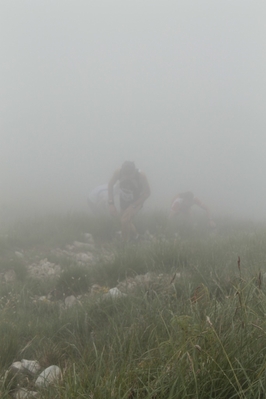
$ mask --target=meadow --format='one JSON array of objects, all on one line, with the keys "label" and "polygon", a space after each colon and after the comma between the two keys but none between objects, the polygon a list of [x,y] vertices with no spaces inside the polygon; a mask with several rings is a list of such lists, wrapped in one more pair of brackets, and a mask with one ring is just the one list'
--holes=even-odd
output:
[{"label": "meadow", "polygon": [[[145,398],[153,399],[214,398],[266,398],[266,224],[249,221],[226,219],[216,220],[217,228],[211,232],[201,220],[194,228],[180,231],[174,227],[170,229],[166,215],[162,210],[141,215],[136,221],[140,236],[140,241],[122,245],[116,233],[119,228],[118,222],[107,218],[94,218],[86,214],[53,215],[21,221],[1,231],[0,244],[0,333],[0,397],[5,399],[14,397],[19,386],[35,392],[34,376],[10,371],[11,364],[22,359],[38,360],[42,368],[55,364],[61,368],[63,375],[62,382],[38,392],[38,397],[45,399],[96,399],[109,398],[122,399]],[[66,257],[54,255],[53,249],[71,244],[74,240],[82,241],[86,232],[93,235],[95,243],[93,264],[80,264]],[[29,275],[27,267],[33,260],[43,258],[61,266],[61,276],[36,279]],[[74,306],[66,309],[61,305],[68,294],[78,299]],[[119,287],[124,295],[109,298],[106,294],[113,287]],[[14,270],[16,277],[12,282],[3,279],[8,270]]]}]

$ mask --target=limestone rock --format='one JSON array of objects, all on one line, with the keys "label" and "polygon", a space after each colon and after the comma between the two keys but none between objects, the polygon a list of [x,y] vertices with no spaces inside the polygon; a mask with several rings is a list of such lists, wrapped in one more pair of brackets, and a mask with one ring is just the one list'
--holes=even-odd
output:
[{"label": "limestone rock", "polygon": [[15,255],[19,258],[22,259],[24,257],[23,253],[19,251],[15,251]]},{"label": "limestone rock", "polygon": [[123,293],[116,287],[113,288],[112,287],[104,297],[107,298],[118,298],[127,296],[127,295]]},{"label": "limestone rock", "polygon": [[75,248],[87,250],[89,250],[89,251],[94,249],[94,245],[89,243],[86,243],[75,241],[73,244]]},{"label": "limestone rock", "polygon": [[65,307],[68,308],[72,307],[73,305],[77,303],[77,298],[73,295],[69,296],[68,295],[65,299]]},{"label": "limestone rock", "polygon": [[84,237],[88,243],[94,245],[94,239],[92,235],[93,234],[87,233],[86,234],[85,232]]},{"label": "limestone rock", "polygon": [[82,263],[86,263],[90,261],[91,259],[91,258],[88,254],[84,253],[78,253],[76,256],[76,260]]},{"label": "limestone rock", "polygon": [[32,360],[22,359],[21,362],[22,367],[26,370],[30,372],[32,374],[36,374],[39,370],[40,372],[41,367],[38,361],[34,360]]},{"label": "limestone rock", "polygon": [[23,360],[19,361],[13,362],[11,366],[10,367],[11,370],[17,372],[28,372],[31,374],[36,374],[39,370],[40,372],[41,367],[38,361],[34,360],[21,359]]},{"label": "limestone rock", "polygon": [[61,270],[60,266],[50,262],[45,258],[46,259],[39,260],[41,261],[37,264],[33,264],[27,267],[30,275],[35,278],[42,278],[52,276],[59,276],[61,271]]},{"label": "limestone rock", "polygon": [[50,385],[55,383],[59,383],[62,378],[62,374],[61,370],[58,366],[54,365],[52,365],[45,369],[39,376],[35,382],[35,385],[39,387],[47,387]]},{"label": "limestone rock", "polygon": [[23,388],[19,388],[13,395],[15,399],[30,399],[39,397],[39,393],[34,391],[29,391]]},{"label": "limestone rock", "polygon": [[14,270],[13,269],[9,269],[11,270],[6,271],[4,275],[4,277],[5,281],[9,283],[10,282],[14,282],[16,279],[16,274]]},{"label": "limestone rock", "polygon": [[24,370],[24,369],[20,361],[16,361],[15,363],[14,361],[10,367],[11,370],[16,372],[20,372]]}]

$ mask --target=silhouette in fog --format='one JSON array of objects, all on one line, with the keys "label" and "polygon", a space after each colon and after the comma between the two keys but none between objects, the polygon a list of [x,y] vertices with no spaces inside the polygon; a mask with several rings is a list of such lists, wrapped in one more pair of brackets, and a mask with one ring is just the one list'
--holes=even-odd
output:
[{"label": "silhouette in fog", "polygon": [[176,195],[173,199],[171,205],[170,214],[170,218],[174,218],[178,216],[179,215],[185,218],[190,223],[191,219],[192,206],[196,205],[197,206],[204,210],[205,210],[209,226],[211,227],[215,227],[215,223],[213,221],[208,207],[203,203],[197,197],[196,198],[192,192],[188,191],[188,192],[181,193]]},{"label": "silhouette in fog", "polygon": [[123,241],[127,241],[131,238],[137,238],[137,231],[132,221],[134,216],[142,207],[147,198],[150,196],[150,189],[148,181],[144,173],[135,167],[135,162],[125,161],[120,168],[115,171],[108,185],[108,200],[110,213],[114,216],[118,215],[117,209],[114,202],[114,196],[113,189],[115,184],[119,181],[120,192],[119,190],[120,202],[120,213],[122,237]]},{"label": "silhouette in fog", "polygon": [[[108,214],[108,185],[107,183],[105,184],[99,185],[93,189],[90,193],[88,197],[88,204],[90,209],[93,214],[99,216],[99,215]],[[119,192],[119,188],[116,184],[113,189],[113,195],[114,199],[118,196]]]}]

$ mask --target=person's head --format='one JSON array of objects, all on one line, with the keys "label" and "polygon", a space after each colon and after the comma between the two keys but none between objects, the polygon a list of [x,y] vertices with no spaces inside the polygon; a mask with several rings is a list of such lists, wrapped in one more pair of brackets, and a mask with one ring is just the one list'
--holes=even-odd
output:
[{"label": "person's head", "polygon": [[126,161],[122,164],[120,172],[121,173],[121,177],[125,179],[130,179],[134,177],[136,173],[136,168],[134,162],[128,161]]},{"label": "person's head", "polygon": [[191,204],[192,206],[194,198],[194,194],[192,192],[188,191],[187,192],[180,194],[180,196],[187,204]]}]

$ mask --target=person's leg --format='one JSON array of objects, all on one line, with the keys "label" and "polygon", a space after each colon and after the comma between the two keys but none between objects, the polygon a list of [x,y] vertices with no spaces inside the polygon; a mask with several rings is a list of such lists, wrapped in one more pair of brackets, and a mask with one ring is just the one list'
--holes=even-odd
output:
[{"label": "person's leg", "polygon": [[121,218],[121,226],[122,240],[126,242],[129,241],[131,233],[132,226],[131,217],[128,216],[126,212],[128,210],[126,210],[122,213]]},{"label": "person's leg", "polygon": [[134,224],[131,222],[130,229],[130,237],[135,239],[138,235],[137,230]]},{"label": "person's leg", "polygon": [[121,218],[121,226],[122,238],[124,241],[128,241],[132,237],[136,237],[137,235],[137,231],[135,226],[133,223],[133,218],[134,216],[138,211],[141,207],[141,206],[134,208],[131,206],[127,207],[122,213]]}]

